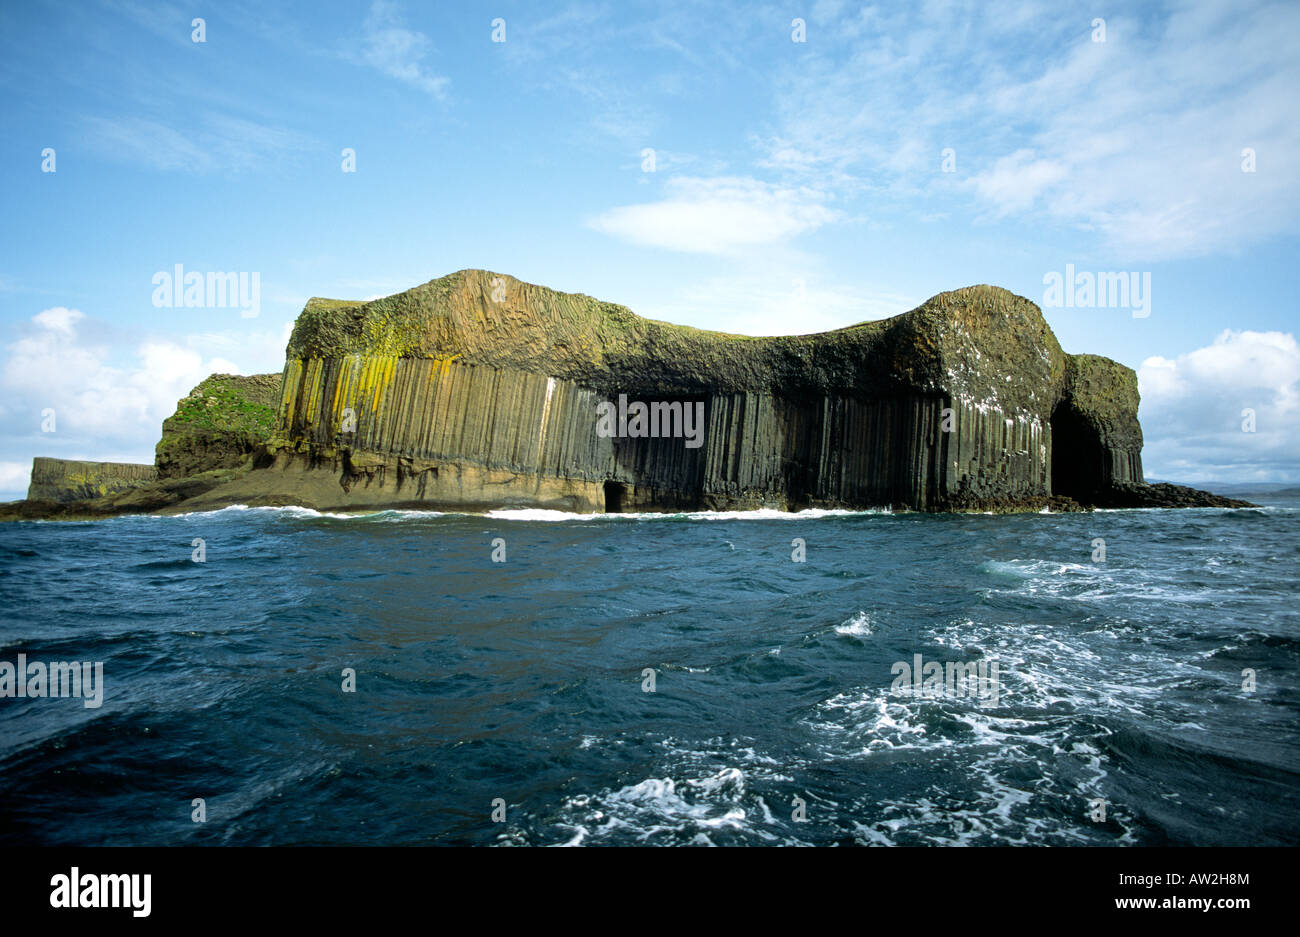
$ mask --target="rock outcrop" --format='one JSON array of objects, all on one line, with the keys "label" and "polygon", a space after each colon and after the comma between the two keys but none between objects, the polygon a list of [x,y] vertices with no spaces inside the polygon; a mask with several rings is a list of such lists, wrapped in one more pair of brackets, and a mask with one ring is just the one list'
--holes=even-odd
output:
[{"label": "rock outcrop", "polygon": [[1251,502],[1226,497],[1185,486],[1168,483],[1144,485],[1126,483],[1116,485],[1099,493],[1094,499],[1091,506],[1107,508],[1169,508],[1192,507],[1255,507]]},{"label": "rock outcrop", "polygon": [[[272,462],[280,471],[323,472],[339,479],[343,502],[406,501],[479,505],[524,504],[582,511],[604,510],[613,499],[622,510],[890,505],[923,510],[1038,508],[1051,496],[1052,417],[1059,402],[1072,400],[1070,374],[1086,369],[1081,394],[1132,398],[1129,420],[1136,430],[1136,378],[1127,368],[1072,368],[1035,305],[1002,289],[979,286],[940,295],[906,315],[817,335],[760,339],[709,332],[638,318],[626,308],[480,271],[463,271],[391,297],[362,304],[309,302],[290,340]],[[597,405],[620,399],[704,406],[703,446],[688,448],[681,437],[601,437],[597,432]],[[1120,481],[1140,481],[1140,437],[1126,436],[1109,412],[1094,426],[1082,420],[1069,431],[1104,455]]]},{"label": "rock outcrop", "polygon": [[264,444],[273,429],[280,392],[280,374],[246,375],[215,374],[203,381],[178,403],[175,413],[163,422],[161,439],[156,448],[155,459],[158,478],[185,477],[216,469],[232,469],[241,465]]},{"label": "rock outcrop", "polygon": [[[1104,357],[1065,355],[1036,305],[1003,289],[981,285],[938,295],[908,314],[821,334],[753,339],[641,319],[626,308],[470,269],[370,303],[312,299],[301,314],[289,343],[278,421],[262,463],[321,506],[446,505],[470,509],[516,505],[587,511],[891,506],[919,510],[1026,510],[1094,503],[1115,486],[1142,486],[1136,374]],[[703,410],[702,444],[693,448],[677,436],[617,434],[599,433],[598,406],[622,400]]]},{"label": "rock outcrop", "polygon": [[101,498],[140,487],[157,479],[155,466],[142,464],[82,461],[38,457],[33,460],[31,479],[27,496],[28,500],[44,500],[58,502],[70,502]]},{"label": "rock outcrop", "polygon": [[1245,504],[1195,491],[1177,496],[1143,484],[1136,374],[1108,358],[1064,354],[1037,305],[998,287],[976,286],[940,294],[909,313],[821,334],[759,338],[711,332],[640,318],[624,307],[468,269],[370,303],[312,298],[296,322],[280,379],[213,376],[181,402],[158,447],[158,484],[131,499],[175,499],[181,479],[203,483],[160,508],[193,510],[229,504],[294,504],[336,510],[405,506],[469,511],[519,505],[581,512],[881,506],[928,511],[1068,510],[1108,504]]}]

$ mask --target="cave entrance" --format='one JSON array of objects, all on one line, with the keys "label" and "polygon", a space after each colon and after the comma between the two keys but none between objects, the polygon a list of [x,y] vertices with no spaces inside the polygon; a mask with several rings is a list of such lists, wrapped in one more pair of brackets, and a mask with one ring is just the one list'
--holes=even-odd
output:
[{"label": "cave entrance", "polygon": [[622,513],[624,501],[626,494],[626,485],[613,481],[605,481],[604,486],[605,513]]},{"label": "cave entrance", "polygon": [[1084,503],[1104,485],[1104,468],[1105,454],[1094,428],[1086,422],[1070,403],[1062,402],[1053,412],[1050,419],[1051,433],[1051,490],[1053,495],[1063,495]]}]

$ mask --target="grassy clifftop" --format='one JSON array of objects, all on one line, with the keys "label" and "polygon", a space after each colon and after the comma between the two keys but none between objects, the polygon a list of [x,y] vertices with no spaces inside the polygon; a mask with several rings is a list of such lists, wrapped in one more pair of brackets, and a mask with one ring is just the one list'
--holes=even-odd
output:
[{"label": "grassy clifftop", "polygon": [[279,396],[280,374],[269,374],[248,376],[216,374],[204,380],[179,402],[175,413],[164,421],[155,459],[159,478],[183,477],[214,469],[236,468],[270,435],[275,423]]}]

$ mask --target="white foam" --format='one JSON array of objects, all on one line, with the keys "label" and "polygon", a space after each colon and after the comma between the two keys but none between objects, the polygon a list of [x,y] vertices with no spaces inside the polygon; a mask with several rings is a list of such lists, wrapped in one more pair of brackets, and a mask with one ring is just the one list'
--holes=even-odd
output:
[{"label": "white foam", "polygon": [[147,516],[183,518],[213,516],[251,512],[279,515],[298,518],[327,518],[348,520],[367,515],[356,513],[341,513],[323,512],[300,506],[250,506],[242,504],[236,504],[219,509],[188,512],[171,515],[142,515]]},{"label": "white foam", "polygon": [[596,838],[614,832],[630,833],[643,842],[660,833],[696,831],[696,841],[703,845],[713,845],[706,833],[722,829],[742,830],[747,827],[748,812],[738,803],[745,794],[745,776],[739,768],[725,767],[714,774],[679,782],[671,777],[646,779],[615,791],[592,795],[577,795],[566,800],[563,811],[581,814],[581,820],[567,825],[575,830],[574,836],[563,845],[579,845],[589,837]]},{"label": "white foam", "polygon": [[510,509],[502,508],[488,511],[483,516],[497,520],[543,522],[562,522],[578,520],[589,521],[615,516],[600,514],[585,514],[543,509]]},{"label": "white foam", "polygon": [[[1027,844],[1052,839],[1081,843],[1090,842],[1086,832],[1049,815],[1038,815],[1030,808],[1044,796],[1070,803],[1097,796],[1106,773],[1096,747],[1075,737],[1076,724],[1053,713],[1049,698],[1039,697],[1027,713],[1023,709],[1014,714],[971,707],[967,701],[941,698],[916,699],[890,695],[878,687],[840,693],[819,705],[820,718],[808,725],[825,740],[818,746],[825,759],[836,760],[880,759],[956,763],[971,782],[967,794],[975,799],[954,800],[937,788],[906,801],[876,800],[841,806],[868,819],[853,822],[856,838],[864,844],[924,843],[928,845]],[[1035,791],[1026,791],[1020,777],[1026,763],[1048,763],[1064,755],[1079,757],[1078,777]],[[1111,819],[1124,829],[1117,842],[1133,841],[1127,816],[1117,809]],[[1055,778],[1054,772],[1044,769],[1044,777]],[[954,732],[953,722],[964,728]]]},{"label": "white foam", "polygon": [[658,742],[671,766],[666,775],[649,777],[622,787],[572,795],[564,801],[558,826],[573,833],[563,845],[582,845],[629,838],[644,842],[663,843],[669,835],[674,841],[710,846],[715,844],[711,838],[722,830],[770,843],[801,844],[798,839],[768,828],[778,819],[767,802],[750,789],[755,784],[788,784],[794,780],[781,769],[808,763],[799,757],[777,759],[753,749],[752,740],[727,737],[689,740],[668,736]]},{"label": "white foam", "polygon": [[471,516],[439,511],[406,509],[361,510],[346,512],[336,512],[322,511],[302,506],[251,506],[243,504],[236,504],[217,509],[169,514],[122,515],[132,517],[167,519],[203,517],[217,517],[225,514],[258,513],[304,519],[365,520],[392,521],[449,516]]},{"label": "white foam", "polygon": [[893,512],[887,508],[858,511],[835,509],[808,509],[797,512],[790,512],[773,509],[760,509],[744,511],[706,511],[673,513],[653,512],[609,514],[601,513],[580,513],[543,509],[513,509],[502,508],[488,511],[485,516],[498,520],[554,522],[603,520],[608,521],[658,521],[684,518],[694,520],[813,520],[827,517],[888,515]]},{"label": "white foam", "polygon": [[862,638],[869,637],[875,633],[875,628],[872,624],[868,613],[860,610],[856,615],[835,627],[835,632],[839,634]]},{"label": "white foam", "polygon": [[257,512],[306,519],[325,518],[343,520],[371,519],[380,520],[399,520],[455,516],[468,517],[481,516],[496,520],[526,522],[659,521],[681,519],[712,521],[723,520],[815,520],[827,517],[889,515],[893,512],[888,508],[862,510],[814,509],[792,512],[769,509],[741,511],[706,511],[673,513],[653,512],[613,514],[601,513],[583,513],[534,508],[498,508],[482,513],[408,509],[366,509],[344,512],[321,511],[303,506],[254,506],[237,504],[219,508],[171,514],[121,515],[123,517],[187,518],[221,515],[242,512]]}]

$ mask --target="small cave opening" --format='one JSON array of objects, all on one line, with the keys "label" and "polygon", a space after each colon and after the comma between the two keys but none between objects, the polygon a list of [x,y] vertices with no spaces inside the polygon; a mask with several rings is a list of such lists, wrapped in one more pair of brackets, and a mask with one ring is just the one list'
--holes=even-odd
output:
[{"label": "small cave opening", "polygon": [[623,507],[626,494],[626,485],[613,481],[605,481],[604,486],[605,513],[623,513]]},{"label": "small cave opening", "polygon": [[1069,402],[1062,402],[1053,412],[1050,419],[1051,433],[1051,490],[1054,495],[1063,495],[1083,503],[1105,486],[1106,453],[1097,436],[1096,429],[1087,422]]}]

